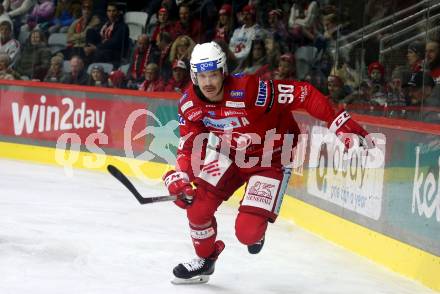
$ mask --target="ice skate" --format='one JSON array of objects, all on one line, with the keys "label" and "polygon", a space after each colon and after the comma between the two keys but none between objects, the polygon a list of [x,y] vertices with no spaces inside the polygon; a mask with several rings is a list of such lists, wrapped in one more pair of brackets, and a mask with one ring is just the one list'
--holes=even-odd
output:
[{"label": "ice skate", "polygon": [[248,245],[248,252],[251,254],[257,254],[262,250],[264,243],[265,239],[264,235],[263,238],[259,241],[251,245]]},{"label": "ice skate", "polygon": [[215,244],[216,249],[214,253],[210,257],[206,258],[198,258],[191,260],[193,261],[178,264],[173,270],[173,274],[175,275],[175,279],[171,282],[174,284],[196,284],[205,283],[209,281],[209,276],[213,274],[215,267],[215,263],[219,255],[223,250],[225,246],[222,240],[218,240]]}]

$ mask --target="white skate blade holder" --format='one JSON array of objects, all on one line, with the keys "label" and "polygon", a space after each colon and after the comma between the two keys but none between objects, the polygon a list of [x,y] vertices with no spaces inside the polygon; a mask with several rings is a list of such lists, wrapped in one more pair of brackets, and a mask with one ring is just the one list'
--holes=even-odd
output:
[{"label": "white skate blade holder", "polygon": [[200,275],[192,278],[186,279],[179,278],[175,277],[174,280],[171,281],[172,284],[179,285],[198,284],[208,283],[210,275]]}]

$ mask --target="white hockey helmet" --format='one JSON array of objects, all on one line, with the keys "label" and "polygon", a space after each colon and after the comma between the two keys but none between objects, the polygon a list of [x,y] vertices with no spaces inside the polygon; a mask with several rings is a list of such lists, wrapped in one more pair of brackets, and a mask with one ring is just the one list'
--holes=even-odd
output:
[{"label": "white hockey helmet", "polygon": [[226,62],[226,55],[221,48],[216,42],[212,41],[208,43],[198,44],[194,47],[191,55],[190,66],[191,70],[190,71],[192,82],[197,86],[197,73],[202,72],[206,72],[213,71],[218,69],[222,69],[224,75],[228,73]]}]

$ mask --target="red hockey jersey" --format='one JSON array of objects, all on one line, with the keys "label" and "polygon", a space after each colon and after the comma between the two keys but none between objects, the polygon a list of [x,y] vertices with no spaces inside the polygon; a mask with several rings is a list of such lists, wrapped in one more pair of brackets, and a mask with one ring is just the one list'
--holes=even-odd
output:
[{"label": "red hockey jersey", "polygon": [[222,102],[214,103],[203,100],[198,96],[194,87],[189,87],[183,95],[179,104],[180,141],[177,157],[178,168],[188,173],[191,179],[194,177],[191,159],[191,154],[203,152],[207,145],[202,139],[207,139],[209,135],[226,140],[232,150],[245,150],[245,155],[262,156],[265,151],[264,146],[269,134],[280,134],[281,138],[276,136],[271,150],[277,150],[283,143],[282,136],[287,133],[294,134],[295,138],[299,133],[299,129],[292,115],[292,110],[302,108],[315,117],[326,122],[330,122],[335,118],[335,113],[327,98],[309,83],[290,80],[260,80],[257,76],[228,76],[224,82],[224,96]]}]

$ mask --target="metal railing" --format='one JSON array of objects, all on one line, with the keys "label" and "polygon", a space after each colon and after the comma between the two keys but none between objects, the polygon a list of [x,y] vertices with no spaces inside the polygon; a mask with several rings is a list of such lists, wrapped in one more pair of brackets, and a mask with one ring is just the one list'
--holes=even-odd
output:
[{"label": "metal railing", "polygon": [[436,30],[440,30],[440,26],[436,26],[436,27],[430,29],[419,34],[409,38],[405,40],[380,51],[381,56],[382,55],[387,53],[393,50],[401,48],[401,47],[410,43],[422,37],[426,37],[426,35]]},{"label": "metal railing", "polygon": [[371,29],[379,27],[379,28],[385,23],[389,21],[393,21],[394,22],[396,18],[400,18],[401,16],[406,14],[413,10],[417,9],[418,8],[427,4],[436,3],[438,4],[440,1],[438,0],[424,0],[407,8],[401,10],[387,17],[378,20],[357,30],[346,35],[342,37],[341,36],[341,41],[346,42],[351,38],[355,37],[359,35],[364,35],[366,30],[367,31]]},{"label": "metal railing", "polygon": [[[425,8],[409,16],[405,17],[390,24],[384,27],[382,27],[372,32],[363,35],[357,39],[351,42],[345,44],[338,49],[348,49],[367,40],[371,38],[387,31],[391,29],[395,29],[396,27],[401,26],[421,16],[425,15],[427,11],[431,11],[435,9],[440,8],[440,1],[435,0],[437,3],[431,6]],[[358,34],[361,32],[365,33],[367,27],[371,27],[375,26],[379,23],[381,24],[386,21],[380,20],[359,30],[355,32]],[[398,16],[403,15],[402,11],[400,11],[384,19],[388,19],[392,18],[394,19]],[[341,38],[341,41],[347,40],[349,37],[349,35]],[[421,3],[432,2],[434,0],[426,0]],[[412,7],[420,6],[420,2]],[[411,27],[418,25],[416,24],[412,24]],[[409,11],[409,8],[403,10]],[[425,18],[421,20],[425,22]],[[354,36],[354,33],[350,34],[350,35]],[[437,13],[440,14],[440,9]],[[403,28],[407,29],[408,27]]]}]

